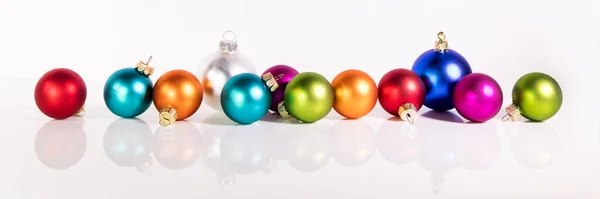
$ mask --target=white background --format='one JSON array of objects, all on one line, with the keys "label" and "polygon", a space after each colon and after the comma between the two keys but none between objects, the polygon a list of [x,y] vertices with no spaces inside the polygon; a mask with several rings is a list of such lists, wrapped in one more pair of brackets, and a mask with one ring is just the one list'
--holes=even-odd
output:
[{"label": "white background", "polygon": [[[414,163],[400,167],[385,161],[377,152],[369,162],[357,167],[345,167],[334,162],[314,173],[299,172],[284,163],[282,171],[273,177],[260,173],[239,177],[234,192],[221,195],[213,173],[199,162],[183,170],[173,172],[155,163],[154,177],[148,178],[131,168],[125,169],[113,165],[103,152],[102,141],[106,128],[117,119],[104,105],[101,90],[110,73],[124,67],[133,67],[137,61],[153,55],[152,65],[157,69],[151,80],[156,81],[161,74],[172,69],[185,69],[195,73],[202,70],[205,57],[216,51],[223,32],[230,29],[236,33],[240,51],[251,59],[260,73],[275,64],[289,64],[302,72],[311,71],[318,72],[331,80],[341,71],[352,68],[366,71],[376,82],[388,71],[395,68],[409,68],[421,53],[432,48],[437,31],[445,31],[451,48],[461,53],[469,62],[474,72],[486,73],[498,81],[504,92],[504,104],[510,104],[510,92],[515,81],[528,72],[540,71],[553,76],[561,85],[565,99],[561,110],[557,116],[542,124],[519,124],[532,131],[550,129],[560,140],[559,156],[552,165],[541,169],[532,169],[517,163],[511,151],[511,124],[502,123],[496,119],[474,127],[463,124],[445,122],[423,117],[416,126],[420,133],[449,131],[454,132],[476,132],[480,129],[491,129],[500,141],[500,156],[490,168],[475,172],[462,168],[447,176],[440,198],[598,198],[600,155],[598,116],[600,49],[599,2],[574,0],[436,1],[360,0],[337,1],[309,0],[296,1],[274,0],[204,0],[196,1],[172,0],[168,1],[148,0],[79,1],[73,0],[0,0],[0,99],[0,118],[7,129],[0,136],[0,154],[6,159],[1,162],[0,198],[249,198],[432,198],[428,171]],[[86,152],[81,161],[66,170],[54,170],[46,167],[37,159],[33,149],[38,130],[50,120],[37,110],[33,98],[33,89],[37,80],[47,71],[58,67],[72,68],[84,78],[88,89],[88,113],[85,118]],[[313,125],[291,125],[263,122],[244,127],[231,127],[225,116],[202,105],[200,112],[188,120],[206,137],[214,131],[274,131],[285,127],[308,131],[321,125],[323,133],[334,131],[341,118],[333,109],[329,117]],[[344,130],[353,130],[354,125],[368,124],[374,136],[383,131],[406,128],[406,124],[399,122],[389,124],[388,117],[377,104],[373,113],[363,119],[348,123]],[[153,133],[158,129],[155,111],[152,107],[140,117],[150,125]]]}]

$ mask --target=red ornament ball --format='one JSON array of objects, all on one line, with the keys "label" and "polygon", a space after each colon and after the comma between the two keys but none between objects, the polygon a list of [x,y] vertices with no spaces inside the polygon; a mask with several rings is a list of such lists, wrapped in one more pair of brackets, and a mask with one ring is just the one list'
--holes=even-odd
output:
[{"label": "red ornament ball", "polygon": [[383,76],[378,85],[378,98],[381,105],[385,111],[394,116],[399,116],[399,111],[402,106],[407,103],[412,103],[418,111],[422,106],[425,100],[426,91],[425,86],[420,77],[412,71],[407,69],[394,69]]},{"label": "red ornament ball", "polygon": [[42,76],[37,83],[34,95],[37,106],[45,115],[55,119],[64,119],[74,115],[84,106],[87,94],[87,89],[84,81],[77,73],[69,69],[61,68],[53,69]]}]

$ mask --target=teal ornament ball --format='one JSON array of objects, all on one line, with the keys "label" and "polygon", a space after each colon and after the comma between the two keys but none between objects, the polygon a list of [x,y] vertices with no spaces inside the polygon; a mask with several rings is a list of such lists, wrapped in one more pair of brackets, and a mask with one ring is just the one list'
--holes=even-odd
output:
[{"label": "teal ornament ball", "polygon": [[271,103],[271,94],[259,76],[249,73],[244,73],[231,77],[226,83],[221,92],[221,105],[224,112],[231,120],[241,124],[250,124],[259,120],[267,114]]},{"label": "teal ornament ball", "polygon": [[133,118],[143,113],[148,109],[152,102],[152,91],[153,87],[151,79],[141,71],[135,68],[124,68],[113,73],[108,79],[104,87],[104,100],[106,105],[112,113],[124,118]]}]

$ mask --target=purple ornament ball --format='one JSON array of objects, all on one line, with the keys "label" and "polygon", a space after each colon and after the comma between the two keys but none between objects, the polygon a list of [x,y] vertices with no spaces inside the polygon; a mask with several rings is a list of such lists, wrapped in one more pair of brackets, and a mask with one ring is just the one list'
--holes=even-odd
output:
[{"label": "purple ornament ball", "polygon": [[503,99],[502,91],[498,83],[491,77],[487,75],[479,73],[472,73],[460,79],[454,88],[453,99],[455,107],[458,113],[465,118],[473,122],[477,122],[479,123],[484,122],[494,117],[500,110],[502,105]]},{"label": "purple ornament ball", "polygon": [[[278,104],[284,100],[284,94],[285,88],[290,81],[291,81],[293,77],[299,74],[299,72],[293,68],[289,66],[285,65],[276,65],[267,69],[262,75],[263,79],[271,91],[271,101],[270,110],[277,113],[278,111]],[[273,77],[277,84],[277,88],[273,90],[268,80],[264,79],[268,76]]]}]

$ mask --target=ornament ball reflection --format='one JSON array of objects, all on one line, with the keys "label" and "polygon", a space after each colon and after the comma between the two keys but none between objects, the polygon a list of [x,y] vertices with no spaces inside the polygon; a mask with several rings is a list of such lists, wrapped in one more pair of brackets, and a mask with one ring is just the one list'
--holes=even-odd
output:
[{"label": "ornament ball reflection", "polygon": [[265,133],[259,130],[255,124],[250,126],[240,126],[234,127],[226,134],[222,138],[220,146],[220,155],[226,166],[231,170],[239,174],[251,174],[266,168],[269,164],[269,159],[267,151],[267,145]]},{"label": "ornament ball reflection", "polygon": [[331,158],[330,137],[326,134],[328,129],[317,124],[312,125],[308,126],[297,127],[289,133],[290,140],[289,145],[286,151],[287,153],[286,158],[291,167],[303,172],[314,172],[326,166],[330,161]]},{"label": "ornament ball reflection", "polygon": [[192,123],[185,121],[175,123],[168,127],[159,127],[154,135],[155,144],[154,153],[155,158],[158,163],[169,169],[176,170],[187,168],[196,162],[202,152],[200,146],[202,139],[200,130]]},{"label": "ornament ball reflection", "polygon": [[86,136],[83,130],[84,120],[83,118],[70,118],[66,120],[53,120],[46,123],[38,130],[34,143],[35,152],[38,159],[46,166],[53,169],[66,169],[72,167],[81,160],[85,152],[87,144],[86,141]]},{"label": "ornament ball reflection", "polygon": [[354,167],[365,163],[371,159],[376,152],[375,137],[371,128],[364,120],[341,120],[332,126],[330,130],[332,138],[331,148],[333,158],[339,163],[345,166]]},{"label": "ornament ball reflection", "polygon": [[121,118],[110,124],[105,133],[103,141],[104,150],[108,158],[116,165],[124,167],[135,167],[138,171],[146,173],[149,176],[151,176],[150,168],[153,163],[151,154],[153,149],[153,134],[148,124],[139,119],[129,119]]},{"label": "ornament ball reflection", "polygon": [[512,153],[515,159],[523,166],[533,169],[538,169],[550,167],[554,162],[558,156],[559,150],[559,137],[547,123],[542,123],[527,122],[523,123],[516,123],[510,126],[508,133],[510,137],[510,144]]},{"label": "ornament ball reflection", "polygon": [[[383,122],[378,132],[377,137],[378,150],[382,157],[388,161],[397,165],[404,165],[415,161],[422,167],[431,172],[431,180],[433,192],[437,195],[440,191],[445,180],[445,174],[461,166],[473,170],[482,170],[491,167],[500,156],[500,139],[492,126],[481,124],[457,124],[460,120],[456,114],[449,112],[437,112],[431,111],[423,115],[434,120],[428,120],[429,124],[419,126],[409,125],[402,123],[395,118],[391,118]],[[456,125],[461,125],[460,130],[456,130]]]}]

